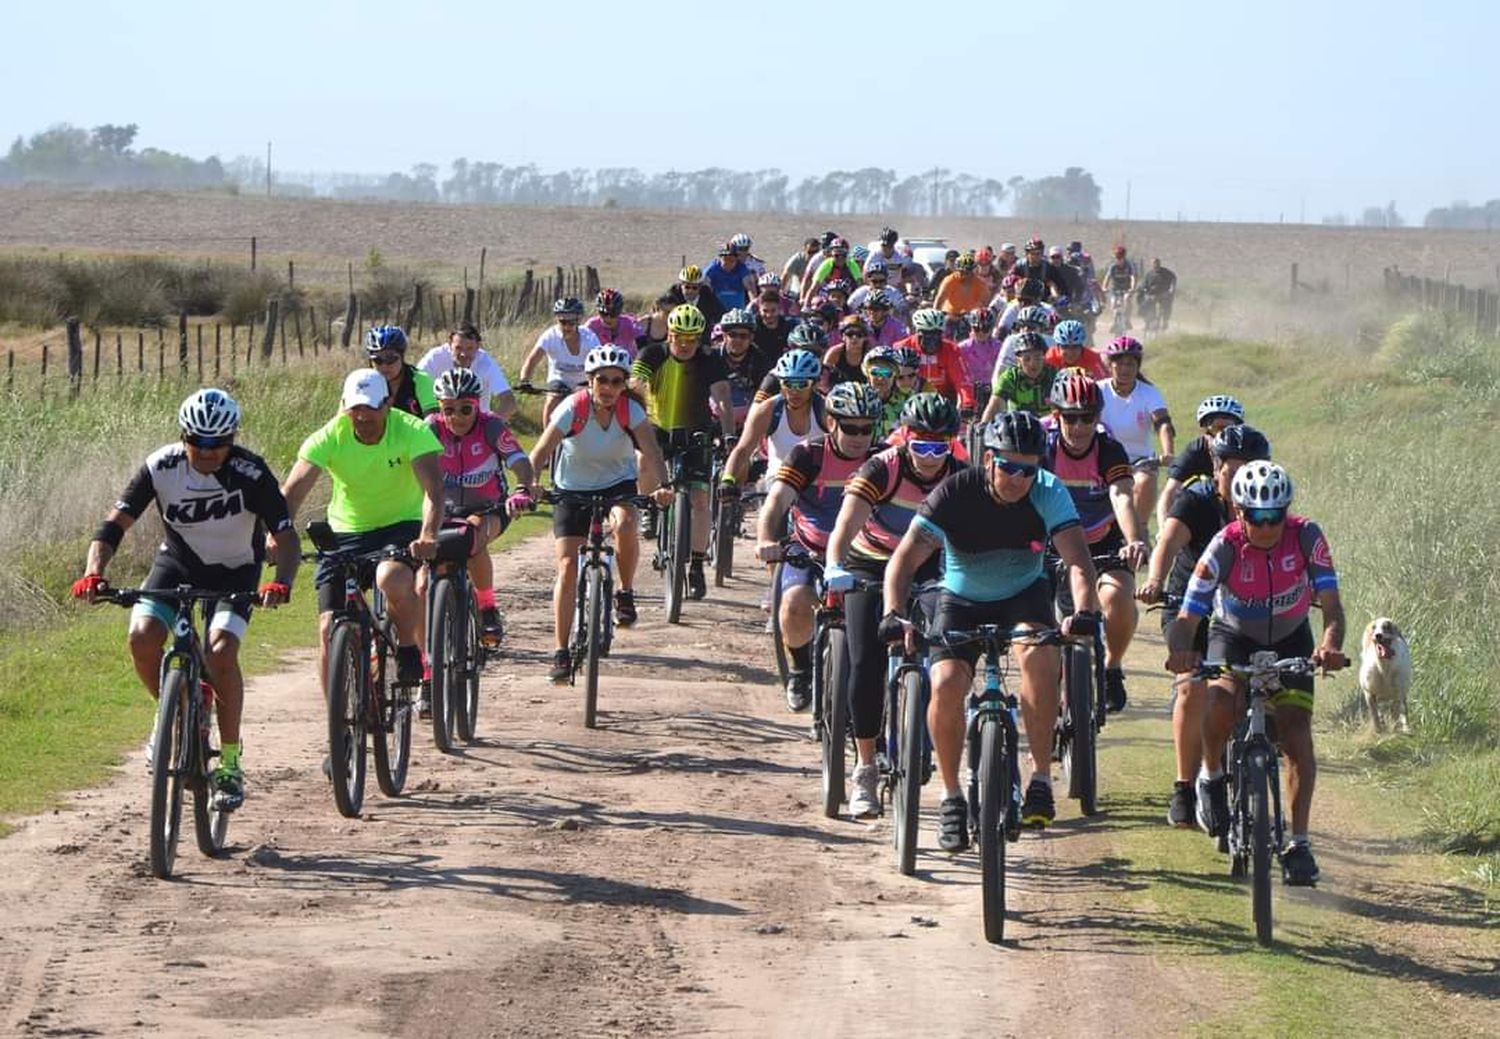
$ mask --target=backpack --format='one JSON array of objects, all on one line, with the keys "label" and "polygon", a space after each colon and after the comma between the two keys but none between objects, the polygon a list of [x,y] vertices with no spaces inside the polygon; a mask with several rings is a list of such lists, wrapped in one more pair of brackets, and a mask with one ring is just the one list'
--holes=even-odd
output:
[{"label": "backpack", "polygon": [[[576,436],[584,429],[592,414],[592,403],[588,389],[580,389],[573,394],[563,406],[571,409],[571,418],[564,437]],[[632,399],[629,394],[622,392],[617,399],[615,410],[615,420],[619,427],[634,443],[635,435],[629,424],[630,414],[629,409]]]}]

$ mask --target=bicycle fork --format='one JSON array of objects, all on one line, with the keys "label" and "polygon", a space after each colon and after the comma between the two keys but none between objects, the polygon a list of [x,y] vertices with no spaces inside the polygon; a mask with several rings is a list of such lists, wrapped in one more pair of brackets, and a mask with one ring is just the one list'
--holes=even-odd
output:
[{"label": "bicycle fork", "polygon": [[968,769],[968,807],[972,832],[978,833],[981,759],[981,734],[985,724],[999,724],[1003,726],[1003,743],[1010,790],[1004,816],[1005,838],[1013,843],[1020,836],[1019,811],[1021,793],[1018,758],[1019,706],[1017,698],[1001,688],[997,666],[991,661],[986,663],[984,691],[979,697],[970,692],[966,704],[966,746]]}]

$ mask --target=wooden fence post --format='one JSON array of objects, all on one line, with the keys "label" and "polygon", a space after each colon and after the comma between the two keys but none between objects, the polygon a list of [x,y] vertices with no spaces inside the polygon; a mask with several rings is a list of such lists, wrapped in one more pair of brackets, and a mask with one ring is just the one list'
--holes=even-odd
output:
[{"label": "wooden fence post", "polygon": [[295,271],[294,262],[292,259],[288,259],[287,268],[288,266],[288,289],[290,290],[294,288],[295,282]]},{"label": "wooden fence post", "polygon": [[235,374],[237,367],[237,325],[232,324],[230,338],[228,346],[229,360],[229,367],[231,374]]},{"label": "wooden fence post", "polygon": [[477,292],[473,287],[464,289],[465,299],[462,319],[464,323],[474,323]]},{"label": "wooden fence post", "polygon": [[92,378],[97,385],[100,373],[102,334],[97,328],[94,333],[93,367]]},{"label": "wooden fence post", "polygon": [[341,344],[342,349],[348,349],[357,323],[357,309],[358,303],[356,294],[351,290],[348,294],[343,328],[341,336]]},{"label": "wooden fence post", "polygon": [[424,303],[424,295],[422,283],[414,280],[412,302],[404,315],[403,328],[415,335],[418,321],[422,319]]},{"label": "wooden fence post", "polygon": [[200,322],[196,329],[196,373],[198,381],[201,383],[203,379],[203,355],[204,351],[203,332],[203,326]]},{"label": "wooden fence post", "polygon": [[137,336],[137,375],[144,375],[144,331],[138,331]]},{"label": "wooden fence post", "polygon": [[250,269],[252,273],[256,271],[257,267],[257,236],[251,236],[250,241]]},{"label": "wooden fence post", "polygon": [[215,383],[219,382],[221,370],[222,326],[217,321],[215,325],[214,348],[214,363],[213,370]]},{"label": "wooden fence post", "polygon": [[83,374],[83,350],[80,320],[75,316],[71,316],[66,319],[67,353],[67,369],[70,396],[77,396],[80,388]]},{"label": "wooden fence post", "polygon": [[42,344],[41,365],[41,377],[44,382],[48,369],[50,344],[45,342]]},{"label": "wooden fence post", "polygon": [[294,331],[297,347],[297,353],[300,360],[304,357],[304,348],[301,321],[300,320],[300,309],[293,311]]},{"label": "wooden fence post", "polygon": [[117,379],[123,377],[123,338],[122,333],[117,332],[116,341],[116,347]]},{"label": "wooden fence post", "polygon": [[1298,274],[1298,264],[1294,262],[1290,267],[1290,298],[1295,300],[1299,283]]},{"label": "wooden fence post", "polygon": [[14,349],[7,349],[7,362],[6,389],[8,394],[13,392],[14,372]]},{"label": "wooden fence post", "polygon": [[179,313],[178,330],[178,358],[180,371],[184,376],[189,372],[188,313],[184,310]]},{"label": "wooden fence post", "polygon": [[265,329],[261,347],[262,359],[271,360],[275,345],[275,337],[280,310],[279,299],[274,297],[268,301]]},{"label": "wooden fence post", "polygon": [[165,365],[165,342],[164,337],[158,328],[158,384],[164,383]]},{"label": "wooden fence post", "polygon": [[286,327],[286,315],[283,313],[279,315],[279,332],[280,354],[281,361],[284,365],[288,363],[288,357]]}]

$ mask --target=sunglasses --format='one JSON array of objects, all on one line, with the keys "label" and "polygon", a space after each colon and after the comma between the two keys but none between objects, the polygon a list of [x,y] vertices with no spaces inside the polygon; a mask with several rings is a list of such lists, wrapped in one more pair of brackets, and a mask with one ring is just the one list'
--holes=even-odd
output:
[{"label": "sunglasses", "polygon": [[376,366],[386,366],[401,363],[403,359],[403,355],[396,353],[382,353],[371,358],[371,363]]},{"label": "sunglasses", "polygon": [[233,442],[233,436],[219,436],[187,435],[183,437],[183,442],[200,450],[210,450],[230,446]]},{"label": "sunglasses", "polygon": [[735,330],[726,330],[724,333],[727,338],[736,339],[747,339],[751,338],[752,334],[749,330],[737,329]]},{"label": "sunglasses", "polygon": [[993,460],[994,468],[1010,476],[1023,477],[1034,477],[1040,468],[1038,464],[1018,462],[1002,458],[997,455]]},{"label": "sunglasses", "polygon": [[596,385],[617,388],[624,387],[627,383],[627,379],[622,376],[613,377],[595,376],[594,381]]},{"label": "sunglasses", "polygon": [[875,366],[870,368],[868,373],[871,378],[890,379],[896,376],[895,370],[891,368]]},{"label": "sunglasses", "polygon": [[911,380],[917,378],[918,373],[909,371],[901,371],[896,375],[897,380]]},{"label": "sunglasses", "polygon": [[1070,425],[1076,425],[1091,426],[1096,424],[1097,417],[1094,413],[1086,414],[1065,414],[1060,414],[1060,420],[1063,424]]},{"label": "sunglasses", "polygon": [[477,405],[466,403],[452,406],[446,405],[441,406],[441,414],[446,417],[459,416],[467,417],[473,415],[477,409]]},{"label": "sunglasses", "polygon": [[842,333],[843,337],[854,338],[868,338],[868,332],[857,329],[845,329]]},{"label": "sunglasses", "polygon": [[1286,508],[1246,508],[1241,511],[1246,522],[1252,526],[1261,527],[1277,525],[1285,520],[1287,513]]},{"label": "sunglasses", "polygon": [[797,391],[810,389],[814,380],[799,378],[784,378],[780,380],[782,388]]},{"label": "sunglasses", "polygon": [[948,441],[911,440],[908,445],[913,455],[929,459],[945,457],[951,453],[951,446]]},{"label": "sunglasses", "polygon": [[848,436],[873,436],[874,426],[873,422],[852,423],[839,420],[836,424],[839,431]]}]

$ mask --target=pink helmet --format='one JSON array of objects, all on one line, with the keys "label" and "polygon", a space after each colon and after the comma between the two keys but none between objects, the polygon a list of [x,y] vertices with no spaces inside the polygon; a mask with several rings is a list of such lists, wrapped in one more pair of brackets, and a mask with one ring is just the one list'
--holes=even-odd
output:
[{"label": "pink helmet", "polygon": [[1143,344],[1132,336],[1122,335],[1111,341],[1105,349],[1106,360],[1124,356],[1133,356],[1139,360],[1143,357],[1144,349]]}]

